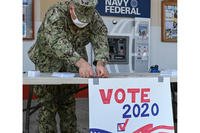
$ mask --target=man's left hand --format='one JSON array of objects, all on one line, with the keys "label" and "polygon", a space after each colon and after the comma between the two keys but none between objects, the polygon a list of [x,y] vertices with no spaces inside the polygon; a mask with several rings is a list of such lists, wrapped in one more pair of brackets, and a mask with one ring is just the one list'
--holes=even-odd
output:
[{"label": "man's left hand", "polygon": [[96,67],[96,71],[97,77],[101,77],[105,78],[109,77],[109,74],[105,66],[105,63],[104,63],[100,61],[98,61]]}]

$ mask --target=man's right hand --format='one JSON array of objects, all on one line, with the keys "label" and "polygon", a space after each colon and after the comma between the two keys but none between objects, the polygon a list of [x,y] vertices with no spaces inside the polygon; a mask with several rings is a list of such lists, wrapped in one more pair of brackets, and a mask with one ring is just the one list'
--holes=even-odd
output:
[{"label": "man's right hand", "polygon": [[88,78],[95,75],[94,74],[94,73],[92,68],[90,64],[82,58],[80,58],[80,60],[75,63],[77,64],[75,64],[79,69],[79,73],[80,77]]}]

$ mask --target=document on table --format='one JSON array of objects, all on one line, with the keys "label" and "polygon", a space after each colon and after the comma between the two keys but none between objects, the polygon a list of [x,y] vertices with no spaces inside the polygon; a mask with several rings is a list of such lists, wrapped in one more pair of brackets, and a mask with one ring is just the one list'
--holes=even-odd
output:
[{"label": "document on table", "polygon": [[66,78],[75,77],[76,73],[64,72],[53,72],[52,75],[53,77],[57,77]]},{"label": "document on table", "polygon": [[28,77],[39,77],[40,75],[40,71],[36,71],[32,70],[30,71],[28,71]]},{"label": "document on table", "polygon": [[177,76],[177,70],[164,70],[160,72],[160,75],[163,76]]}]

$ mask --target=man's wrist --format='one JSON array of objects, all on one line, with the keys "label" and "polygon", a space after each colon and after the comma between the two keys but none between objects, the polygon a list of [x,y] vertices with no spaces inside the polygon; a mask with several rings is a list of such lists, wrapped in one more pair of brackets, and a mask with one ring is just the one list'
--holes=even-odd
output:
[{"label": "man's wrist", "polygon": [[82,66],[80,65],[86,62],[83,58],[81,58],[74,64],[78,67]]},{"label": "man's wrist", "polygon": [[97,66],[101,66],[105,67],[106,63],[107,62],[101,61],[97,61],[96,67]]}]

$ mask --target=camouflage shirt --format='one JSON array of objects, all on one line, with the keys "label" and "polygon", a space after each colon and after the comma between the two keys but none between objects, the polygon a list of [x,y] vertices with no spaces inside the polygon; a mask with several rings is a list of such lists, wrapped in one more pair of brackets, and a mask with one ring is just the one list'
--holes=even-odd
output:
[{"label": "camouflage shirt", "polygon": [[75,64],[81,57],[87,60],[87,56],[85,47],[90,41],[95,52],[94,53],[95,57],[94,58],[95,61],[99,60],[103,61],[107,61],[108,55],[108,46],[107,33],[107,29],[99,13],[95,10],[92,20],[86,27],[80,29],[75,26],[72,21],[70,16],[69,9],[69,0],[65,2],[61,2],[55,5],[48,10],[42,23],[38,31],[37,38],[35,43],[28,52],[29,57],[31,60],[41,72],[50,72],[59,71],[63,66],[67,68],[67,71],[71,71],[76,72],[77,70]]}]

